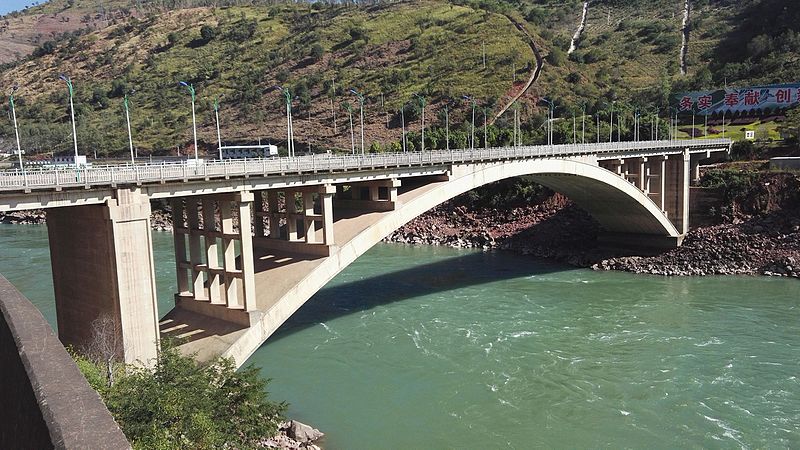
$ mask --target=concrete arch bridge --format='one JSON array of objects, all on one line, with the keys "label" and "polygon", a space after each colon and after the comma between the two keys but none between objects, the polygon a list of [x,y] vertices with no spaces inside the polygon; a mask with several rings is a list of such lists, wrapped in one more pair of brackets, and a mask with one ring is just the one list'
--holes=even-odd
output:
[{"label": "concrete arch bridge", "polygon": [[[115,316],[120,342],[119,355],[127,361],[147,364],[156,356],[158,337],[171,336],[182,339],[181,349],[203,360],[218,356],[232,357],[239,366],[302,305],[340,271],[394,230],[440,203],[482,185],[513,177],[526,176],[571,198],[597,220],[610,237],[619,241],[663,248],[678,246],[688,229],[689,183],[696,178],[700,161],[730,150],[730,140],[693,140],[523,147],[351,156],[323,156],[189,164],[55,169],[29,173],[7,172],[0,174],[0,211],[46,208],[60,339],[66,344],[80,345],[90,339],[90,323],[102,313]],[[172,207],[178,292],[173,310],[158,320],[150,223],[150,200],[167,199]]]}]

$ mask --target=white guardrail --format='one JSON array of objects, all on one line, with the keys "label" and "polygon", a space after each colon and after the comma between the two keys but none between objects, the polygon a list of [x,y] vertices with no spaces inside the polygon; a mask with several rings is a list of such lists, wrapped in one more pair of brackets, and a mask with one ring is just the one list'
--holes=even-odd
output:
[{"label": "white guardrail", "polygon": [[335,155],[325,154],[293,157],[207,161],[197,164],[191,159],[186,161],[120,165],[92,166],[78,168],[69,166],[0,171],[0,191],[8,191],[34,188],[89,187],[93,186],[195,180],[253,175],[263,176],[320,172],[369,170],[379,167],[397,167],[521,158],[537,158],[648,151],[657,152],[689,148],[695,150],[727,148],[732,142],[728,139],[709,139],[704,140],[647,141],[588,144],[573,144],[490,148],[486,149],[438,150],[422,152],[368,154],[364,155]]}]

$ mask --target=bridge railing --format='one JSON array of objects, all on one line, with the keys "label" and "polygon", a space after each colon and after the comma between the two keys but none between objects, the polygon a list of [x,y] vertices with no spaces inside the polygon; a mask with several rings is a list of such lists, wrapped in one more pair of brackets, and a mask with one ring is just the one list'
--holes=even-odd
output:
[{"label": "bridge railing", "polygon": [[369,170],[374,168],[482,161],[493,161],[507,159],[575,156],[582,155],[621,154],[638,151],[668,152],[687,148],[697,150],[728,148],[732,142],[728,139],[623,142],[591,144],[572,144],[441,150],[421,152],[387,153],[360,155],[316,155],[259,159],[248,159],[195,162],[194,160],[126,165],[95,165],[79,168],[67,166],[34,168],[25,171],[13,170],[0,171],[0,190],[18,190],[22,188],[50,188],[84,186],[128,184],[222,178],[234,176],[257,175],[261,176],[294,173],[311,173],[319,171],[338,171]]}]

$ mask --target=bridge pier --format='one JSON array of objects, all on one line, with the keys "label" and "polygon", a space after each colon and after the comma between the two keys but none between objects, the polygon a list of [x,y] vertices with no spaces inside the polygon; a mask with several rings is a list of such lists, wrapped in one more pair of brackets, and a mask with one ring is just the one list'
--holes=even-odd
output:
[{"label": "bridge pier", "polygon": [[114,322],[103,338],[106,344],[111,343],[113,351],[123,362],[151,365],[157,356],[159,341],[158,317],[150,220],[150,198],[136,190],[116,190],[113,198],[102,205],[88,205],[69,208],[56,208],[46,211],[59,337],[64,344],[82,348],[98,342],[93,333],[93,321],[106,316]]}]

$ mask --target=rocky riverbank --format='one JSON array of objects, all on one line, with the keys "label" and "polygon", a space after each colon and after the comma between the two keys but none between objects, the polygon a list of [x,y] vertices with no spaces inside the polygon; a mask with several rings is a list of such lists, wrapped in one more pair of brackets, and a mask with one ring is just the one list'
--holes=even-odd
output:
[{"label": "rocky riverbank", "polygon": [[298,450],[302,449],[313,450],[321,450],[321,447],[315,443],[324,437],[324,433],[310,426],[294,420],[290,420],[281,423],[278,428],[278,434],[271,438],[267,439],[261,444],[262,448],[288,450]]},{"label": "rocky riverbank", "polygon": [[632,256],[622,251],[600,247],[597,242],[599,226],[592,218],[559,194],[545,193],[527,204],[516,202],[494,202],[492,206],[477,205],[466,196],[459,197],[430,211],[402,227],[388,237],[387,241],[412,244],[442,245],[465,248],[500,249],[552,259],[581,267],[591,267],[596,270],[616,270],[663,275],[691,275],[754,274],[800,277],[800,181],[797,176],[789,174],[764,174],[751,177],[751,184],[745,187],[738,185],[727,190],[719,204],[710,206],[711,211],[701,211],[714,220],[690,231],[681,247],[655,256]]}]

